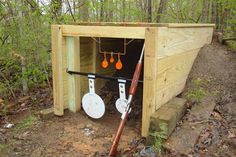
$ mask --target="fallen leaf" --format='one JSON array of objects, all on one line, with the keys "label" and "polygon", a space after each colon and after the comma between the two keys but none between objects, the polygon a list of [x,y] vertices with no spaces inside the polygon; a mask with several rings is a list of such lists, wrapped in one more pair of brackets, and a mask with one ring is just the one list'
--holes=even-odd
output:
[{"label": "fallen leaf", "polygon": [[228,131],[228,138],[235,138],[236,136],[234,131]]},{"label": "fallen leaf", "polygon": [[30,97],[31,96],[26,96],[21,98],[17,101],[24,103],[23,102],[29,99]]},{"label": "fallen leaf", "polygon": [[223,119],[221,115],[217,112],[214,111],[212,114],[214,118],[219,119],[217,120],[222,120]]},{"label": "fallen leaf", "polygon": [[4,100],[2,99],[0,99],[0,104],[4,102]]}]

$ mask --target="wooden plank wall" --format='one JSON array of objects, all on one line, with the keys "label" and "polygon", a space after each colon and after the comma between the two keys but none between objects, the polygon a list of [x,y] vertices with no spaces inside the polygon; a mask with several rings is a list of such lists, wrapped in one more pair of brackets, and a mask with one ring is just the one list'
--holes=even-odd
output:
[{"label": "wooden plank wall", "polygon": [[[146,34],[145,40],[146,45],[154,48],[150,50],[147,46],[145,51],[144,76],[145,81],[144,86],[143,104],[142,127],[142,136],[148,136],[149,123],[149,119],[152,113],[153,113],[164,104],[182,92],[185,86],[186,81],[195,59],[201,47],[211,42],[213,30],[213,27],[208,27],[200,28],[202,27],[192,28],[176,28],[158,27],[157,32],[147,35],[150,31],[146,30]],[[151,61],[148,57],[150,52],[154,59],[157,54],[156,61]],[[155,43],[150,42],[150,39],[154,40],[157,42]],[[157,39],[153,39],[154,33]],[[156,72],[152,71],[156,68]],[[152,88],[155,88],[152,93]],[[155,80],[151,80],[154,78],[155,76]],[[151,101],[155,101],[154,103]],[[149,98],[154,97],[156,98]]]}]

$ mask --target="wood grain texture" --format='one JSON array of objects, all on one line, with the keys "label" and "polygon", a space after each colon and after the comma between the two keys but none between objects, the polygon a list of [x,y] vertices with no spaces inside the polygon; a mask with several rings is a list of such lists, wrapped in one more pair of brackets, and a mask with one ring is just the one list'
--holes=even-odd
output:
[{"label": "wood grain texture", "polygon": [[151,108],[156,105],[155,104],[156,100],[155,94],[156,84],[155,82],[157,74],[157,54],[158,50],[157,39],[158,28],[148,28],[146,29],[145,40],[145,44],[144,63],[144,76],[143,95],[143,99],[142,118],[142,136],[147,137],[148,135],[149,125],[150,121],[150,117],[152,113]]},{"label": "wood grain texture", "polygon": [[[80,37],[80,71],[83,72],[93,73],[94,72],[94,68],[96,63],[94,63],[94,56],[95,54],[94,54],[93,39],[88,37]],[[80,93],[82,99],[83,95],[87,93],[88,91],[88,78],[85,76],[77,76],[80,77]]]},{"label": "wood grain texture", "polygon": [[157,84],[156,89],[156,97],[155,110],[159,109],[162,105],[168,102],[168,101],[182,92],[185,86],[186,81],[193,64],[196,57],[200,49],[199,48],[193,50],[178,54],[177,54],[164,58],[158,60],[157,76],[156,83]]},{"label": "wood grain texture", "polygon": [[[68,107],[70,111],[75,112],[79,110],[81,106],[80,86],[80,77],[79,77],[76,75],[71,75],[67,74],[68,82],[68,86],[67,84],[68,90]],[[79,37],[66,37],[67,51],[67,60],[68,70],[73,71],[80,71],[80,48]]]},{"label": "wood grain texture", "polygon": [[176,54],[185,52],[191,50],[203,47],[206,44],[210,44],[212,38],[213,28],[211,27],[200,27],[196,28],[169,28],[162,31],[165,31],[165,37],[163,38],[159,38],[159,39],[161,43],[162,50],[159,54],[158,52],[158,58],[162,58],[170,56]]},{"label": "wood grain texture", "polygon": [[128,27],[110,26],[87,26],[63,25],[63,35],[66,36],[79,36],[90,37],[88,36],[95,37],[102,37],[119,38],[129,38],[144,39],[145,35],[145,27]]},{"label": "wood grain texture", "polygon": [[62,27],[58,25],[53,25],[51,28],[52,34],[52,38],[51,36],[52,42],[52,62],[53,80],[53,89],[54,107],[54,114],[61,116],[64,114],[64,109],[65,99],[63,81],[63,52],[65,52],[65,40],[62,36]]}]

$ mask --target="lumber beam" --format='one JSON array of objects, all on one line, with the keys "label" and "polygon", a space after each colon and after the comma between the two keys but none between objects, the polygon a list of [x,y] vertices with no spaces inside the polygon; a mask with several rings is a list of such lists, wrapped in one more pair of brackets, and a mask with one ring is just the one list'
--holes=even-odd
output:
[{"label": "lumber beam", "polygon": [[[70,111],[75,112],[79,110],[81,106],[81,102],[80,87],[80,77],[79,77],[75,75],[68,75],[68,107]],[[66,37],[67,51],[67,58],[68,70],[80,71],[80,42],[79,37]]]},{"label": "lumber beam", "polygon": [[51,28],[52,34],[52,38],[51,36],[52,42],[52,63],[53,81],[53,89],[54,107],[54,114],[61,116],[64,114],[64,108],[65,104],[64,95],[63,75],[63,53],[65,53],[65,43],[66,45],[65,39],[62,35],[62,26],[58,25],[53,25]]},{"label": "lumber beam", "polygon": [[148,135],[149,126],[152,107],[155,106],[155,101],[156,96],[155,91],[156,82],[155,84],[157,73],[157,48],[158,50],[157,43],[157,38],[158,28],[148,28],[146,29],[145,38],[145,44],[144,63],[144,68],[145,66],[144,72],[144,76],[143,95],[143,101],[142,120],[142,136],[147,137]]},{"label": "lumber beam", "polygon": [[131,27],[113,26],[90,26],[72,25],[63,25],[63,36],[73,36],[96,37],[100,37],[119,38],[127,38],[144,39],[145,35],[145,27]]}]

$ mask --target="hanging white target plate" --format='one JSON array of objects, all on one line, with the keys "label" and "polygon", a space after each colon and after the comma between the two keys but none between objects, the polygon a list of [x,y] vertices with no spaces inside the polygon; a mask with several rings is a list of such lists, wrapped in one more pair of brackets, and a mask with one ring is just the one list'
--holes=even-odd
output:
[{"label": "hanging white target plate", "polygon": [[101,118],[104,115],[105,111],[105,105],[103,101],[100,96],[95,93],[94,83],[95,77],[94,75],[89,75],[89,93],[85,94],[82,99],[82,106],[86,114],[92,118],[97,119]]}]

